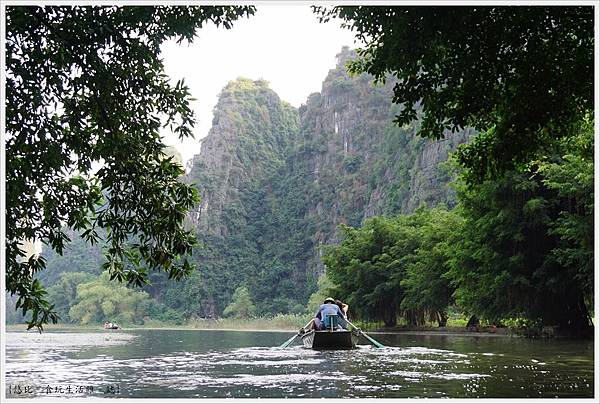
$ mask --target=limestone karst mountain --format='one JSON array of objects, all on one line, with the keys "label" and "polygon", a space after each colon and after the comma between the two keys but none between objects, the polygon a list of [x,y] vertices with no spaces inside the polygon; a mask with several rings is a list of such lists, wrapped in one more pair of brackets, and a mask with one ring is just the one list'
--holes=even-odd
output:
[{"label": "limestone karst mountain", "polygon": [[[471,135],[470,130],[448,135],[442,141],[431,141],[415,136],[418,123],[398,128],[392,121],[399,108],[391,102],[393,80],[375,86],[369,75],[350,76],[344,66],[355,54],[345,47],[338,56],[337,64],[323,81],[321,92],[312,94],[300,108],[294,108],[279,97],[264,80],[237,79],[224,86],[214,110],[213,126],[191,163],[191,170],[182,180],[195,184],[201,194],[201,203],[188,215],[187,225],[194,228],[200,241],[194,257],[197,270],[183,282],[170,282],[164,273],[151,273],[152,284],[144,289],[162,307],[156,311],[187,318],[220,316],[237,287],[246,286],[260,314],[302,311],[324,269],[320,258],[323,245],[338,242],[337,226],[342,223],[357,227],[369,216],[409,213],[421,205],[454,204],[454,196],[449,184],[451,178],[444,167],[448,154]],[[88,246],[72,232],[73,242],[62,257],[48,250],[48,266],[40,277],[49,287],[58,283],[65,272],[84,272],[97,277],[101,271],[102,254],[98,245]]]},{"label": "limestone karst mountain", "polygon": [[[344,65],[355,54],[346,47],[338,56],[337,66],[329,72],[323,83],[321,92],[310,95],[306,103],[297,110],[283,101],[268,87],[268,83],[240,78],[229,83],[222,91],[214,115],[213,126],[194,159],[191,171],[186,180],[197,184],[202,196],[201,205],[188,216],[190,224],[195,226],[204,245],[197,260],[204,280],[211,284],[204,289],[212,302],[220,300],[221,290],[228,289],[230,294],[238,285],[247,285],[262,311],[289,311],[304,303],[315,287],[315,281],[323,269],[320,259],[320,245],[336,242],[336,227],[341,223],[359,227],[363,219],[374,215],[410,212],[420,205],[453,204],[453,194],[448,185],[450,176],[440,164],[446,160],[449,152],[469,137],[469,130],[453,134],[440,141],[431,141],[415,136],[417,121],[413,126],[397,127],[392,122],[398,107],[391,102],[393,80],[376,86],[369,75],[350,76]],[[219,313],[222,303],[213,308]]]}]

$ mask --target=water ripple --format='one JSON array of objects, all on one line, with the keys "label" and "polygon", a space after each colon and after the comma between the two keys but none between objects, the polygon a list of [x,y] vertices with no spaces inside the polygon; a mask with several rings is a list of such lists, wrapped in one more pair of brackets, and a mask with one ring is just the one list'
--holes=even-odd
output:
[{"label": "water ripple", "polygon": [[[443,397],[451,396],[468,397],[509,397],[542,396],[544,391],[563,396],[581,396],[582,391],[593,392],[593,380],[586,373],[570,374],[567,366],[550,366],[547,357],[532,355],[516,357],[509,352],[469,352],[418,345],[391,347],[379,350],[366,345],[351,351],[312,351],[297,346],[288,349],[261,347],[190,349],[172,343],[157,333],[135,335],[121,332],[117,333],[48,333],[37,335],[12,333],[7,341],[7,383],[33,382],[39,386],[63,384],[79,384],[98,387],[111,383],[122,385],[123,395],[133,397]],[[61,395],[52,393],[48,397],[57,397]]]}]

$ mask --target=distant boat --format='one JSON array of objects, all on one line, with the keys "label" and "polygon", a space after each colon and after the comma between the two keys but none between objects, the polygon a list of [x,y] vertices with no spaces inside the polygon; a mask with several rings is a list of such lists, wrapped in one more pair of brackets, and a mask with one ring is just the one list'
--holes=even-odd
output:
[{"label": "distant boat", "polygon": [[104,329],[119,329],[119,326],[117,324],[105,322],[104,325]]}]

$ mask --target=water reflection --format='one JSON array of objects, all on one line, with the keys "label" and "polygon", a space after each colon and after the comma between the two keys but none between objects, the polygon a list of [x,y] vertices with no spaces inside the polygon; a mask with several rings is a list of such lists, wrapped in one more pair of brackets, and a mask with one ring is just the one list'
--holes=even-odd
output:
[{"label": "water reflection", "polygon": [[29,383],[37,387],[34,396],[65,396],[60,393],[43,391],[42,387],[61,385],[83,385],[95,387],[92,395],[101,396],[105,385],[120,385],[119,396],[142,397],[484,397],[591,397],[593,393],[593,342],[585,343],[568,341],[538,342],[506,338],[480,338],[416,336],[380,336],[384,343],[394,346],[379,350],[363,344],[355,351],[311,351],[296,346],[287,349],[273,348],[286,339],[288,334],[245,332],[141,330],[129,332],[67,333],[49,332],[41,335],[30,333],[7,333],[7,384]]}]

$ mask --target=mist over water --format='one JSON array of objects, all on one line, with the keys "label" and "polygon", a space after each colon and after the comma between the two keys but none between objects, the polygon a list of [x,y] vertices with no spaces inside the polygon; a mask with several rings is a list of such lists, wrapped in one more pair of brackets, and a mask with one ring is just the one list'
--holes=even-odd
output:
[{"label": "mist over water", "polygon": [[[389,346],[383,350],[364,345],[353,351],[314,351],[295,346],[285,349],[277,347],[290,336],[286,333],[184,330],[122,330],[90,332],[11,332],[6,334],[6,386],[21,386],[21,394],[7,392],[9,397],[95,397],[178,398],[222,397],[254,398],[259,397],[384,397],[388,398],[429,397],[593,397],[593,341],[555,340],[527,340],[519,338],[424,335],[377,335],[377,339]],[[30,386],[27,395],[23,393],[25,386]]]}]

